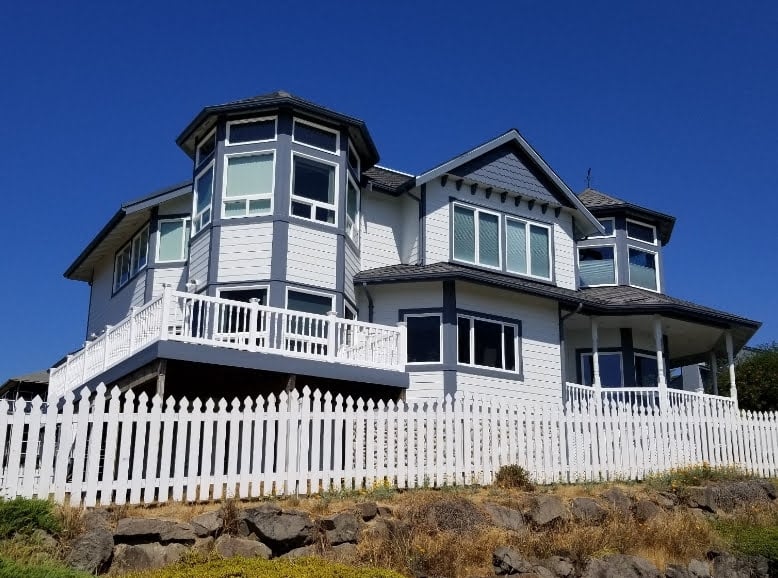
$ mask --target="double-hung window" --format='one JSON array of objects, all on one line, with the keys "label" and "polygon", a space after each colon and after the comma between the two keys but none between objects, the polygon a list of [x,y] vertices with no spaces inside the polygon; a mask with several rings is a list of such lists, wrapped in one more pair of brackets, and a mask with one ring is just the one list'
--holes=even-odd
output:
[{"label": "double-hung window", "polygon": [[178,218],[174,219],[160,219],[158,222],[158,233],[156,263],[187,261],[188,253],[188,246],[190,234],[191,222],[191,218]]},{"label": "double-hung window", "polygon": [[615,285],[616,281],[615,250],[615,246],[599,246],[595,247],[582,247],[578,249],[578,260],[580,284],[584,286]]},{"label": "double-hung window", "polygon": [[453,255],[455,260],[496,268],[501,267],[500,236],[500,218],[498,214],[455,203],[453,207]]},{"label": "double-hung window", "polygon": [[225,173],[223,195],[223,217],[228,218],[269,214],[272,209],[272,202],[274,183],[274,152],[264,152],[262,153],[251,153],[236,155],[229,155],[225,157]]},{"label": "double-hung window", "polygon": [[407,331],[407,363],[433,363],[441,361],[441,351],[442,333],[441,314],[437,313],[430,314],[409,314],[405,316]]},{"label": "double-hung window", "polygon": [[337,197],[336,193],[337,169],[335,164],[327,163],[295,154],[293,158],[291,207],[291,214],[298,217],[332,224],[336,224],[336,207]]},{"label": "double-hung window", "polygon": [[126,284],[136,273],[145,268],[148,262],[149,225],[146,225],[116,254],[115,259],[113,288],[115,292]]},{"label": "double-hung window", "polygon": [[506,221],[506,267],[509,272],[550,280],[552,271],[551,242],[551,227],[545,225],[508,217]]},{"label": "double-hung window", "polygon": [[211,205],[213,193],[214,175],[214,166],[212,162],[195,179],[194,191],[195,205],[193,221],[194,225],[193,233],[197,233],[211,222]]},{"label": "double-hung window", "polygon": [[501,369],[509,371],[516,371],[518,364],[518,326],[515,324],[460,315],[458,319],[458,362],[461,364]]},{"label": "double-hung window", "polygon": [[653,291],[658,291],[658,277],[657,254],[652,252],[642,250],[632,247],[628,247],[629,263],[629,284]]},{"label": "double-hung window", "polygon": [[360,211],[360,205],[361,197],[359,188],[350,175],[348,179],[346,206],[346,232],[355,244],[359,245]]}]

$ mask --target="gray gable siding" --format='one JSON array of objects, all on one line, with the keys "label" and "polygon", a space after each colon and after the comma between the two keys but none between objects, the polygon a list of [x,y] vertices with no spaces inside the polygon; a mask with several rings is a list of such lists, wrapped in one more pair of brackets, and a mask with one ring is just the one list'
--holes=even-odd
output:
[{"label": "gray gable siding", "polygon": [[453,170],[452,174],[473,180],[496,189],[509,191],[534,198],[544,202],[556,203],[556,199],[518,156],[514,150],[510,147],[503,146],[493,150]]}]

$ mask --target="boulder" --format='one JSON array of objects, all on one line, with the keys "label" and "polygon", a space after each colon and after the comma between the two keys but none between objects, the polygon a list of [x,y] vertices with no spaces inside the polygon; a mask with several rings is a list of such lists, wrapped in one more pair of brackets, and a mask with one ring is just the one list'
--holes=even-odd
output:
[{"label": "boulder", "polygon": [[357,552],[357,545],[350,543],[345,543],[334,546],[332,549],[332,556],[337,560],[347,561],[352,560],[356,558]]},{"label": "boulder", "polygon": [[96,528],[79,536],[73,543],[66,560],[67,566],[89,573],[100,573],[108,568],[113,554],[114,542],[112,533],[107,528]]},{"label": "boulder", "polygon": [[770,578],[770,573],[769,564],[767,560],[761,557],[757,557],[748,559],[739,559],[727,554],[722,554],[713,558],[711,574],[712,578]]},{"label": "boulder", "polygon": [[500,575],[505,575],[527,573],[533,572],[534,566],[519,552],[508,547],[498,547],[493,554],[493,565],[495,574]]},{"label": "boulder", "polygon": [[269,559],[272,554],[271,549],[259,541],[228,535],[222,535],[214,542],[214,551],[224,558],[231,558],[236,557]]},{"label": "boulder", "polygon": [[379,505],[377,509],[378,511],[378,515],[382,517],[389,517],[393,516],[393,509],[388,506],[383,505]]},{"label": "boulder", "polygon": [[59,544],[56,538],[44,530],[42,529],[35,529],[30,536],[30,540],[44,550],[51,551],[58,550]]},{"label": "boulder", "polygon": [[740,481],[721,483],[716,485],[689,487],[683,489],[683,499],[685,504],[693,508],[698,508],[715,514],[720,510],[728,512],[739,506],[757,503],[767,503],[775,499],[776,492],[773,484],[765,480],[744,480]]},{"label": "boulder", "polygon": [[490,518],[493,525],[505,529],[513,531],[520,531],[526,528],[526,525],[523,514],[519,511],[495,504],[488,503],[483,505],[484,510]]},{"label": "boulder", "polygon": [[604,521],[607,516],[607,511],[594,499],[586,497],[579,497],[573,499],[570,506],[570,509],[573,519],[584,524],[598,524]]},{"label": "boulder", "polygon": [[693,575],[689,572],[688,568],[682,565],[675,564],[671,564],[666,567],[665,572],[665,578],[693,578]]},{"label": "boulder", "polygon": [[575,575],[575,568],[572,562],[569,558],[558,556],[554,556],[544,559],[541,563],[541,565],[551,571],[555,578],[573,578]]},{"label": "boulder", "polygon": [[557,497],[553,495],[540,495],[533,499],[532,505],[527,513],[527,518],[535,527],[543,527],[558,523],[569,519],[569,515],[563,502]]},{"label": "boulder", "polygon": [[633,507],[633,513],[636,520],[641,523],[645,523],[654,518],[662,513],[662,509],[652,501],[644,499],[637,501]]},{"label": "boulder", "polygon": [[374,519],[378,514],[378,508],[375,502],[359,502],[355,507],[356,513],[360,516],[363,521],[368,521]]},{"label": "boulder", "polygon": [[248,529],[273,550],[274,554],[278,555],[288,552],[293,549],[313,543],[315,527],[312,519],[307,513],[289,510],[285,512],[276,506],[270,504],[244,510],[244,519]]},{"label": "boulder", "polygon": [[189,549],[182,543],[172,543],[165,545],[156,543],[132,544],[120,544],[115,547],[111,568],[123,572],[140,571],[160,568],[178,562]]},{"label": "boulder", "polygon": [[334,515],[325,517],[320,520],[321,526],[330,545],[334,546],[345,543],[353,543],[357,541],[360,528],[360,524],[355,514],[346,513],[340,513]]},{"label": "boulder", "polygon": [[670,509],[674,507],[678,504],[678,496],[671,492],[660,492],[655,496],[655,500],[658,505],[666,509]]},{"label": "boulder", "polygon": [[283,558],[294,559],[296,558],[315,556],[317,552],[314,545],[305,546],[293,549],[279,557]]},{"label": "boulder", "polygon": [[193,547],[196,550],[203,552],[210,552],[214,547],[215,540],[213,536],[206,536],[208,537],[197,538]]},{"label": "boulder", "polygon": [[631,515],[632,502],[631,498],[618,488],[610,488],[602,494],[602,497],[615,512],[623,516],[628,517]]},{"label": "boulder", "polygon": [[192,545],[197,537],[194,527],[190,524],[169,520],[145,518],[125,518],[118,521],[113,540],[118,544],[137,544],[157,542],[162,544],[177,543]]},{"label": "boulder", "polygon": [[196,535],[201,538],[208,536],[215,536],[221,533],[223,526],[223,519],[221,516],[221,510],[215,510],[215,511],[205,513],[191,519],[191,523]]},{"label": "boulder", "polygon": [[598,559],[591,559],[588,563],[580,578],[661,578],[659,571],[652,563],[640,557],[617,554]]},{"label": "boulder", "polygon": [[98,528],[107,529],[111,529],[112,526],[110,513],[104,509],[90,509],[83,513],[82,518],[82,524],[85,531],[90,531]]}]

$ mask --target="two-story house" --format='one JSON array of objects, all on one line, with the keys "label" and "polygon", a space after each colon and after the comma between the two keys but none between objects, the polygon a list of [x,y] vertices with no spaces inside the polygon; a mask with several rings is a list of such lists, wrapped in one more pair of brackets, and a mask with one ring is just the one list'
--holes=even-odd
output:
[{"label": "two-story house", "polygon": [[662,255],[675,219],[589,189],[577,196],[515,129],[416,176],[378,166],[379,154],[364,122],[282,92],[204,108],[176,140],[192,161],[192,179],[123,205],[65,272],[67,278],[91,284],[85,346],[50,371],[50,396],[103,382],[192,398],[256,395],[304,385],[367,397],[423,399],[456,392],[553,403],[607,387],[617,391],[666,391],[670,368],[731,360],[760,326],[757,322],[667,296]]}]

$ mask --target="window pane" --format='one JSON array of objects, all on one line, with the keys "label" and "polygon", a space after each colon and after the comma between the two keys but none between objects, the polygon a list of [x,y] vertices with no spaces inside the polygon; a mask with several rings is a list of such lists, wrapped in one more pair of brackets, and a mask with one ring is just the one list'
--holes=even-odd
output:
[{"label": "window pane", "polygon": [[579,267],[580,281],[582,285],[594,285],[615,284],[614,247],[589,247],[579,249]]},{"label": "window pane", "polygon": [[348,185],[347,204],[347,214],[351,219],[355,221],[356,219],[358,208],[358,193],[357,189],[349,179]]},{"label": "window pane", "polygon": [[[225,305],[220,312],[221,316],[220,324],[222,332],[241,332],[248,331],[250,327],[250,315],[244,307]],[[260,305],[267,305],[267,289],[262,288],[260,289],[234,290],[224,291],[219,292],[219,298],[247,303],[252,299],[257,299]],[[258,317],[256,330],[261,330],[262,324],[262,320]]]},{"label": "window pane", "polygon": [[519,273],[527,273],[526,236],[526,227],[525,223],[511,220],[507,220],[506,244],[507,248],[507,270]]},{"label": "window pane", "polygon": [[470,355],[470,325],[471,319],[460,317],[458,320],[458,362],[464,364],[471,364]]},{"label": "window pane", "polygon": [[417,362],[439,362],[441,358],[440,355],[440,332],[441,318],[437,315],[429,316],[410,316],[406,318],[407,328],[407,342],[408,362],[412,363]]},{"label": "window pane", "polygon": [[271,204],[271,199],[255,199],[253,200],[249,200],[249,207],[248,211],[249,215],[261,214],[265,214],[270,212]]},{"label": "window pane", "polygon": [[176,221],[161,221],[159,224],[160,237],[159,238],[158,261],[173,261],[183,259],[184,233],[184,220]]},{"label": "window pane", "polygon": [[613,235],[614,231],[614,219],[602,219],[604,220],[599,220],[600,224],[604,227],[605,231],[605,236],[609,236]]},{"label": "window pane", "polygon": [[[621,364],[621,353],[607,353],[601,352],[598,354],[599,362],[600,379],[602,387],[621,387],[623,383]],[[593,358],[592,354],[588,353],[582,356],[582,376],[584,385],[593,385],[594,380],[593,375],[594,375],[592,362]]]},{"label": "window pane", "polygon": [[329,223],[334,224],[335,220],[335,212],[332,210],[320,207],[316,207],[315,210],[316,220]]},{"label": "window pane", "polygon": [[337,152],[337,134],[324,130],[299,122],[294,122],[294,140],[303,143],[333,152]]},{"label": "window pane", "polygon": [[292,215],[308,219],[312,218],[311,217],[311,206],[307,204],[293,201],[291,205],[291,209]]},{"label": "window pane", "polygon": [[654,254],[630,248],[629,251],[629,266],[630,284],[641,287],[653,290],[657,290],[656,279],[656,263]]},{"label": "window pane", "polygon": [[504,346],[505,369],[515,371],[516,369],[516,353],[515,330],[514,326],[508,325],[503,326]]},{"label": "window pane", "polygon": [[219,296],[220,298],[248,303],[252,299],[258,299],[260,305],[267,305],[267,289],[262,288],[260,289],[234,290],[220,291]]},{"label": "window pane", "polygon": [[635,355],[635,361],[636,385],[646,387],[658,387],[658,370],[656,358],[641,356],[643,355]]},{"label": "window pane", "polygon": [[349,147],[348,156],[348,164],[355,172],[359,173],[359,166],[360,162],[358,157],[353,147]]},{"label": "window pane", "polygon": [[531,225],[530,230],[531,273],[532,275],[546,278],[550,277],[549,233],[548,228]]},{"label": "window pane", "polygon": [[213,183],[213,167],[212,167],[197,179],[195,188],[197,195],[197,213],[201,212],[211,204],[211,199]]},{"label": "window pane", "polygon": [[460,206],[454,205],[454,258],[470,262],[475,262],[475,230],[474,211]]},{"label": "window pane", "polygon": [[225,203],[225,208],[224,213],[226,217],[230,217],[241,216],[245,215],[246,209],[246,203],[244,199],[239,201],[231,201]]},{"label": "window pane", "polygon": [[207,157],[213,153],[215,149],[215,132],[206,140],[201,143],[198,148],[198,153],[197,158],[199,163]]},{"label": "window pane", "polygon": [[227,163],[227,175],[226,196],[231,197],[271,193],[273,184],[273,155],[253,155],[251,156],[229,157]]},{"label": "window pane", "polygon": [[294,163],[293,191],[294,195],[329,204],[334,204],[335,184],[335,167],[295,156]]},{"label": "window pane", "polygon": [[491,266],[499,266],[500,257],[499,234],[499,227],[498,216],[485,213],[479,213],[479,263]]},{"label": "window pane", "polygon": [[329,296],[311,294],[295,291],[289,291],[288,294],[287,308],[291,310],[315,314],[325,315],[333,309],[332,300]]},{"label": "window pane", "polygon": [[268,120],[231,124],[229,127],[229,140],[230,144],[267,140],[271,140],[275,138],[275,119]]},{"label": "window pane", "polygon": [[473,319],[474,335],[474,353],[475,357],[474,364],[483,366],[501,368],[502,366],[502,324]]},{"label": "window pane", "polygon": [[655,243],[654,228],[629,221],[627,223],[627,231],[628,237],[650,243]]}]

